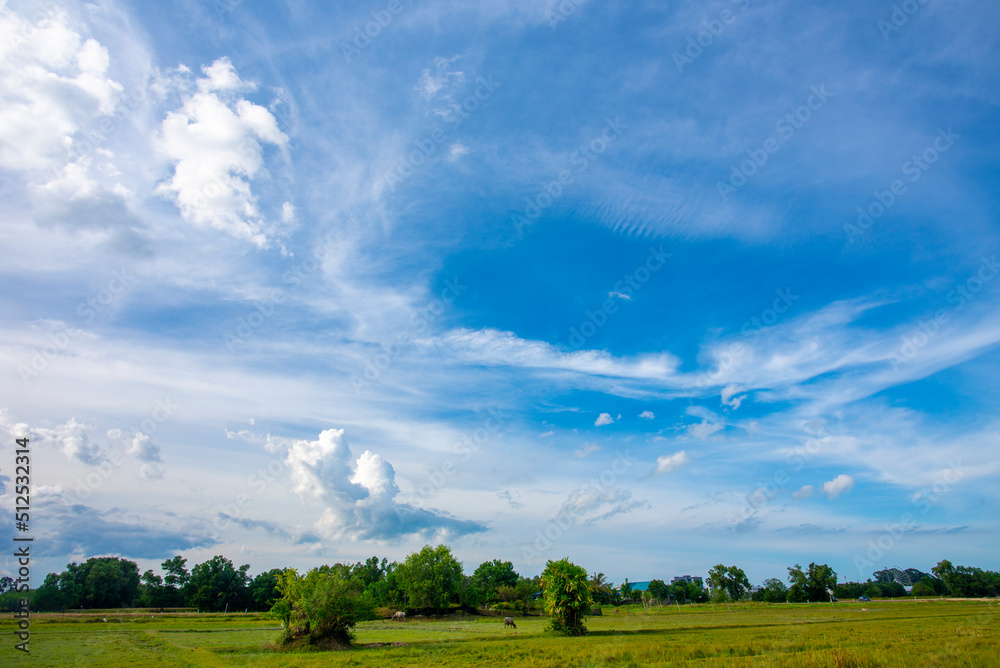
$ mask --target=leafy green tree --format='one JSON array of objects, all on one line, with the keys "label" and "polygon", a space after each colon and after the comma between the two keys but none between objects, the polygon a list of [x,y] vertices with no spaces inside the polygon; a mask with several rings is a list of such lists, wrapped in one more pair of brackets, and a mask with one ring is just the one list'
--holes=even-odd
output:
[{"label": "leafy green tree", "polygon": [[881,597],[885,596],[885,592],[880,584],[872,582],[866,585],[863,591],[863,595],[872,598]]},{"label": "leafy green tree", "polygon": [[911,591],[911,596],[936,596],[937,594],[932,583],[932,578],[928,577],[924,577],[914,585]]},{"label": "leafy green tree", "polygon": [[368,559],[364,562],[359,562],[352,567],[350,573],[351,577],[357,577],[362,581],[366,588],[385,579],[387,569],[389,564],[387,558],[382,558],[381,563],[376,555]]},{"label": "leafy green tree", "polygon": [[254,610],[261,611],[269,611],[272,607],[275,601],[281,597],[281,593],[278,589],[278,576],[283,572],[282,569],[272,569],[269,571],[258,575],[252,580],[248,586],[248,595]]},{"label": "leafy green tree", "polygon": [[399,564],[394,562],[386,564],[385,574],[383,579],[368,586],[366,589],[376,606],[393,607],[397,608],[404,605],[405,599],[405,594],[401,588],[396,571]]},{"label": "leafy green tree", "polygon": [[864,594],[864,590],[868,583],[848,582],[846,583],[838,584],[834,589],[834,595],[840,599],[855,599]]},{"label": "leafy green tree", "polygon": [[543,594],[546,611],[551,617],[550,626],[554,631],[568,635],[580,635],[587,632],[582,620],[592,607],[592,599],[586,570],[565,558],[558,561],[548,561],[542,575]]},{"label": "leafy green tree", "polygon": [[520,577],[515,588],[517,598],[525,613],[531,608],[533,600],[532,596],[541,590],[541,583],[539,575],[532,578],[528,578]]},{"label": "leafy green tree", "polygon": [[696,603],[706,602],[708,598],[706,591],[695,582],[678,582],[668,586],[671,598],[678,602],[689,603]]},{"label": "leafy green tree", "polygon": [[892,581],[893,582],[880,583],[879,586],[883,592],[883,596],[892,597],[892,598],[905,597],[907,594],[905,587],[898,582]]},{"label": "leafy green tree", "polygon": [[494,603],[498,600],[497,589],[501,587],[515,588],[520,576],[514,569],[512,562],[495,559],[493,561],[483,562],[474,572],[472,576],[473,583],[480,593],[486,603]]},{"label": "leafy green tree", "polygon": [[461,564],[453,557],[449,548],[442,544],[435,548],[426,545],[418,552],[410,554],[403,564],[399,565],[396,571],[400,586],[408,597],[410,606],[440,611],[447,608],[453,597],[457,596],[463,580],[463,570]]},{"label": "leafy green tree", "polygon": [[155,574],[152,570],[148,570],[141,575],[140,594],[139,599],[141,607],[163,609],[167,600],[167,591],[163,584],[163,578]]},{"label": "leafy green tree", "polygon": [[475,585],[471,576],[462,576],[459,587],[458,600],[460,605],[464,608],[473,610],[478,608],[482,601],[482,593]]},{"label": "leafy green tree", "polygon": [[272,608],[272,614],[284,620],[283,642],[289,642],[304,636],[311,645],[327,641],[348,644],[353,640],[353,628],[360,621],[374,619],[374,606],[370,597],[365,592],[364,582],[357,576],[351,577],[349,568],[323,566],[309,571],[304,577],[300,577],[295,569],[288,569],[278,576],[278,587],[281,597]]},{"label": "leafy green tree", "polygon": [[66,601],[60,588],[60,574],[54,573],[49,573],[46,576],[42,585],[29,596],[32,609],[38,611],[61,611],[68,607]]},{"label": "leafy green tree", "polygon": [[614,598],[615,593],[612,587],[612,583],[605,578],[605,574],[598,572],[591,576],[589,583],[592,598],[596,604],[610,604]]},{"label": "leafy green tree", "polygon": [[652,580],[648,586],[647,590],[653,598],[660,600],[665,599],[669,597],[669,588],[662,580]]},{"label": "leafy green tree", "polygon": [[780,580],[776,578],[771,578],[764,581],[760,589],[753,594],[752,599],[756,601],[760,601],[772,603],[783,602],[787,600],[788,590],[787,586]]},{"label": "leafy green tree", "polygon": [[791,585],[788,600],[793,601],[791,597],[793,589],[795,598],[807,601],[828,601],[837,583],[837,577],[835,571],[826,564],[818,565],[814,563],[810,563],[807,571],[803,571],[798,564],[788,568],[789,573],[788,580]]},{"label": "leafy green tree", "polygon": [[722,599],[739,600],[750,590],[750,584],[743,570],[735,566],[726,567],[721,563],[709,570],[708,582],[710,589]]},{"label": "leafy green tree", "polygon": [[190,575],[185,567],[187,559],[179,555],[177,555],[161,563],[161,567],[165,574],[163,580],[165,590],[164,607],[182,607],[188,603]]},{"label": "leafy green tree", "polygon": [[204,611],[217,611],[243,609],[250,606],[247,586],[249,565],[242,565],[237,570],[229,559],[217,554],[210,560],[195,566],[192,570],[188,587],[190,591],[189,605],[195,606]]},{"label": "leafy green tree", "polygon": [[627,603],[632,601],[632,596],[633,594],[631,584],[626,581],[618,589],[621,599],[622,603]]}]

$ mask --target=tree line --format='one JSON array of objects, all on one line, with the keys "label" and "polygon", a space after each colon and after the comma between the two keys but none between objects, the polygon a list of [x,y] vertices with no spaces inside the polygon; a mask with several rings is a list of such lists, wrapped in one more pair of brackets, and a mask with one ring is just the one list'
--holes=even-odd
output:
[{"label": "tree line", "polygon": [[[705,583],[651,581],[645,591],[634,591],[628,582],[617,587],[598,571],[592,574],[567,560],[549,561],[541,576],[520,576],[510,562],[496,559],[482,563],[468,576],[447,545],[427,546],[398,563],[373,556],[365,561],[320,566],[300,575],[296,569],[275,569],[250,577],[248,564],[237,566],[221,554],[187,569],[188,560],[178,555],[161,563],[162,576],[149,569],[141,574],[135,562],[119,557],[96,557],[68,564],[65,572],[48,574],[41,586],[27,594],[35,611],[144,607],[153,609],[192,608],[205,612],[267,612],[284,620],[284,641],[331,639],[335,642],[349,642],[354,623],[400,610],[412,613],[439,614],[459,607],[471,612],[484,608],[513,612],[528,612],[540,606],[552,617],[552,629],[573,635],[584,631],[582,620],[593,606],[659,602],[678,604],[749,600],[768,602],[826,602],[836,598],[908,596],[900,580],[913,583],[910,595],[976,597],[1000,595],[1000,573],[975,567],[957,566],[943,559],[928,574],[916,569],[879,571],[866,581],[838,583],[837,573],[826,563],[788,566],[786,579],[770,578],[754,589],[742,568],[718,564],[710,569]],[[0,608],[12,612],[25,593],[15,591],[12,578],[0,578]]]}]

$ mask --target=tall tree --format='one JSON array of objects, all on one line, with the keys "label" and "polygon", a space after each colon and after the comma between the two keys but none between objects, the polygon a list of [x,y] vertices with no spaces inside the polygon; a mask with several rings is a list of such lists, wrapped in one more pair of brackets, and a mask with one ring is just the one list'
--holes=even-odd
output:
[{"label": "tall tree", "polygon": [[472,577],[473,584],[480,593],[485,602],[494,604],[498,599],[497,589],[501,587],[514,588],[519,580],[519,575],[514,569],[512,562],[496,559],[492,561],[484,562],[477,567]]},{"label": "tall tree", "polygon": [[587,632],[583,622],[584,616],[588,614],[592,605],[592,600],[586,570],[565,558],[558,561],[548,561],[542,575],[542,581],[546,611],[551,616],[550,627],[555,631],[569,635],[580,635]]},{"label": "tall tree", "polygon": [[727,567],[722,564],[718,564],[709,570],[708,584],[714,595],[734,601],[742,598],[750,590],[750,583],[743,570],[734,565]]},{"label": "tall tree", "polygon": [[794,567],[788,567],[790,587],[787,600],[792,602],[807,601],[829,601],[833,591],[837,584],[837,577],[835,572],[832,568],[825,564],[818,565],[814,562],[809,564],[807,572],[803,570],[797,563]]},{"label": "tall tree", "polygon": [[463,576],[462,565],[453,557],[449,548],[443,544],[433,548],[426,544],[419,552],[410,554],[402,564],[395,570],[401,587],[406,593],[410,607],[431,608],[440,611],[447,608],[453,597],[458,595]]},{"label": "tall tree", "polygon": [[190,576],[186,567],[187,558],[177,555],[161,563],[161,567],[165,574],[163,579],[164,585],[164,607],[180,607],[186,605],[189,594],[189,588]]},{"label": "tall tree", "polygon": [[272,569],[269,571],[258,575],[252,580],[248,586],[248,594],[252,607],[258,611],[269,611],[272,607],[275,601],[281,598],[281,594],[278,588],[278,576],[283,572],[282,569]]},{"label": "tall tree", "polygon": [[760,589],[754,593],[753,600],[774,603],[787,601],[788,588],[782,581],[776,578],[771,578],[764,581]]},{"label": "tall tree", "polygon": [[208,561],[197,565],[192,569],[189,585],[190,593],[189,604],[205,611],[216,611],[244,609],[249,604],[247,586],[249,580],[247,573],[250,565],[243,565],[236,569],[230,560],[220,555],[216,555]]}]

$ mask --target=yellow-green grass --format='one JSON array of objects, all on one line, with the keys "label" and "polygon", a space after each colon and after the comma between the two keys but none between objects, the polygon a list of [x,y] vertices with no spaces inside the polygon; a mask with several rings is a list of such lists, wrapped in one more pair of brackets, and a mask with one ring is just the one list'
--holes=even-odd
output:
[{"label": "yellow-green grass", "polygon": [[280,632],[276,621],[253,615],[144,614],[98,615],[41,615],[31,618],[31,660],[13,649],[15,625],[8,614],[0,622],[0,666],[255,666],[367,666],[382,668],[389,666],[643,666],[680,665],[709,666],[1000,666],[1000,605],[995,601],[904,600],[801,605],[763,604],[667,606],[649,611],[604,609],[604,615],[587,618],[588,635],[578,638],[558,637],[545,630],[545,617],[516,617],[517,629],[505,629],[499,617],[457,617],[368,622],[358,625],[355,649],[337,652],[277,651],[273,645]]}]

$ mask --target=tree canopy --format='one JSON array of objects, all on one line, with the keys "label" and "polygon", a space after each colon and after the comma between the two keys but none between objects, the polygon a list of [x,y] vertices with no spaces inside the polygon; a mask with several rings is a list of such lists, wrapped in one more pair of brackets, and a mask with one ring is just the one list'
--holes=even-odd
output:
[{"label": "tree canopy", "polygon": [[568,635],[580,635],[587,632],[582,619],[589,613],[593,603],[586,570],[565,558],[558,561],[548,561],[542,575],[543,594],[546,611],[551,617],[550,626],[554,631]]},{"label": "tree canopy", "polygon": [[443,544],[433,548],[426,544],[420,551],[408,556],[403,564],[398,565],[396,572],[401,588],[405,591],[410,606],[438,610],[446,609],[454,595],[458,595],[463,579],[463,570],[461,564],[453,557],[449,548]]}]

